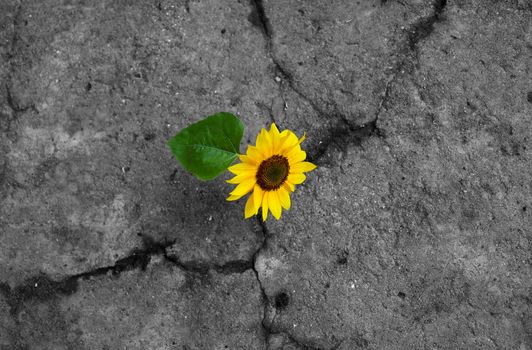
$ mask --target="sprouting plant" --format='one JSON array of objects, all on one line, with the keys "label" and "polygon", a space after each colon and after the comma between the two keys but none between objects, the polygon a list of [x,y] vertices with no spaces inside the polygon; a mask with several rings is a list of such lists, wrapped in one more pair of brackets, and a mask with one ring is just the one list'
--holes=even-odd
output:
[{"label": "sprouting plant", "polygon": [[[239,148],[244,129],[242,122],[235,116],[229,113],[222,112],[206,118],[183,129],[167,142],[170,149],[182,166],[198,178],[202,180],[213,180],[227,169],[236,176],[226,182],[237,185],[226,200],[231,201],[237,200],[250,192],[245,208],[245,219],[257,214],[262,207],[262,218],[264,222],[267,218],[269,210],[277,220],[281,217],[282,208],[288,210],[291,205],[290,194],[295,190],[295,186],[304,182],[307,177],[303,174],[317,168],[314,164],[305,161],[307,153],[300,148],[305,136],[298,138],[292,131],[288,130],[279,131],[273,122],[269,131],[263,128],[257,136],[255,146],[249,145],[245,154],[239,154]],[[239,157],[240,163],[230,166]]]}]

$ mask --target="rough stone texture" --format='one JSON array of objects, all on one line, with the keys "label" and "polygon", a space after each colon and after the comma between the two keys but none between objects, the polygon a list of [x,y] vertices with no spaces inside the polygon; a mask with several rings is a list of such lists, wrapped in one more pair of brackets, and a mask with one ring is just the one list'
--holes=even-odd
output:
[{"label": "rough stone texture", "polygon": [[[267,247],[258,257],[256,267],[270,302],[267,321],[272,333],[286,333],[303,345],[323,349],[426,349],[529,349],[532,345],[532,329],[530,324],[532,289],[532,217],[530,213],[532,158],[531,104],[526,101],[531,82],[531,52],[530,11],[514,4],[477,2],[447,4],[444,20],[434,24],[434,32],[415,46],[417,61],[395,77],[377,124],[381,136],[344,149],[343,157],[320,168],[294,200],[295,206],[282,222],[268,224],[271,235]],[[333,148],[333,154],[343,150]]]},{"label": "rough stone texture", "polygon": [[386,92],[388,82],[393,76],[402,57],[404,44],[409,34],[408,30],[414,23],[431,15],[433,4],[429,1],[410,1],[404,2],[392,1],[384,6],[381,0],[358,1],[342,0],[318,3],[303,1],[276,0],[265,2],[265,13],[270,20],[272,39],[272,52],[277,63],[292,81],[293,87],[313,103],[322,113],[333,116],[342,116],[358,124],[362,124],[372,121],[380,109],[381,98]]},{"label": "rough stone texture", "polygon": [[75,291],[70,295],[57,296],[52,294],[47,299],[29,298],[17,307],[13,316],[17,323],[17,341],[11,343],[11,348],[32,349],[208,349],[262,349],[264,342],[260,324],[262,320],[262,306],[259,285],[252,271],[228,275],[213,273],[206,275],[190,274],[163,259],[151,263],[145,271],[138,270],[124,273],[115,277],[109,275],[80,281]]},{"label": "rough stone texture", "polygon": [[[196,0],[162,1],[5,0],[0,5],[0,349],[260,349],[277,350],[428,349],[532,349],[532,66],[532,3],[528,0],[386,0],[316,2],[269,0],[232,1]],[[164,144],[177,130],[206,115],[224,110],[238,114],[247,126],[244,144],[252,141],[259,128],[274,122],[308,136],[304,146],[318,167],[293,196],[293,208],[278,221],[243,220],[243,204],[224,201],[231,188],[221,178],[208,183],[198,181],[179,168]]]},{"label": "rough stone texture", "polygon": [[0,208],[1,246],[0,262],[8,269],[1,269],[0,278],[14,284],[36,273],[43,272],[55,278],[109,265],[141,246],[142,236],[162,242],[176,242],[175,249],[184,260],[196,259],[219,265],[235,260],[249,260],[260,243],[260,234],[247,222],[242,220],[242,205],[227,205],[224,200],[230,187],[222,179],[204,185],[177,167],[165,144],[166,140],[180,128],[210,112],[228,110],[241,113],[251,135],[268,122],[270,117],[259,119],[254,116],[279,93],[274,78],[268,73],[269,61],[260,32],[249,21],[236,21],[247,16],[251,10],[247,4],[210,2],[183,4],[157,2],[144,4],[112,1],[92,5],[74,2],[67,4],[51,1],[44,7],[40,1],[26,2],[12,17],[17,31],[12,50],[12,75],[7,84],[17,117],[4,140],[8,164],[3,167],[7,184]]},{"label": "rough stone texture", "polygon": [[10,312],[9,306],[4,297],[0,295],[0,349],[4,350],[8,350],[12,348],[11,347],[15,340],[14,334],[15,332],[15,320],[11,317]]},{"label": "rough stone texture", "polygon": [[[364,149],[352,148],[342,166],[320,169],[304,191],[295,196],[300,199],[282,224],[271,223],[267,249],[258,258],[256,267],[270,302],[267,321],[272,332],[288,333],[302,344],[316,348],[331,349],[341,345],[348,349],[354,348],[389,349],[395,348],[422,349],[426,346],[463,349],[516,348],[529,342],[530,331],[527,319],[531,313],[530,300],[531,283],[530,216],[522,212],[522,197],[530,198],[531,187],[510,192],[500,192],[500,200],[491,199],[481,185],[490,174],[468,180],[471,170],[465,170],[455,178],[449,176],[434,182],[433,176],[447,172],[445,168],[457,161],[447,158],[448,163],[434,163],[430,158],[443,156],[436,152],[409,156],[414,162],[401,165],[407,159],[391,151],[391,147],[377,138],[364,143]],[[460,180],[479,182],[478,189],[460,184]],[[480,165],[468,161],[463,163],[481,173]],[[530,162],[522,165],[528,173],[530,169]],[[436,188],[427,187],[437,182]]]}]

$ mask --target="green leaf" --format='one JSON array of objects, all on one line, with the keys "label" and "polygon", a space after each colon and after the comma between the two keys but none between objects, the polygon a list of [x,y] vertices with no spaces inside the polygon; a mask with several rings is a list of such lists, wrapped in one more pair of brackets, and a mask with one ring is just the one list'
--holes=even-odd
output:
[{"label": "green leaf", "polygon": [[189,171],[198,178],[202,180],[210,180],[215,178],[225,171],[238,156],[240,143],[244,132],[244,126],[238,118],[231,113],[221,112],[210,116],[183,129],[172,138],[168,140],[168,145],[174,155],[183,167]]}]

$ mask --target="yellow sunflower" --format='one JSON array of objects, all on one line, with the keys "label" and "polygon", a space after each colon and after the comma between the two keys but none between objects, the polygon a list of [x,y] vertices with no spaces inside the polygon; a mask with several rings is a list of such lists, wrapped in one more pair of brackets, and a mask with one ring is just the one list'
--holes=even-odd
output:
[{"label": "yellow sunflower", "polygon": [[257,136],[255,146],[248,146],[246,154],[239,157],[242,162],[227,168],[236,176],[226,182],[237,185],[226,200],[231,201],[239,199],[253,190],[247,201],[245,208],[245,219],[257,214],[262,206],[262,218],[264,222],[267,218],[269,210],[277,220],[281,217],[282,208],[287,210],[291,207],[290,193],[295,190],[295,186],[304,182],[307,177],[303,174],[317,168],[313,163],[305,162],[306,154],[299,146],[306,136],[299,138],[291,131],[287,130],[280,132],[273,122],[269,132],[263,128]]}]

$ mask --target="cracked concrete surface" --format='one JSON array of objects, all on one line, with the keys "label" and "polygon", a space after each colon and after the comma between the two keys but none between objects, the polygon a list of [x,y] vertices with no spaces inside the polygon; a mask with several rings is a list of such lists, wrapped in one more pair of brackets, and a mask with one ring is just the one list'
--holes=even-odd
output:
[{"label": "cracked concrete surface", "polygon": [[[2,0],[0,12],[0,349],[257,349],[272,350],[431,349],[532,349],[532,73],[532,3],[528,0],[383,0],[315,2],[275,0],[223,1],[128,1]],[[203,184],[180,169],[166,148],[165,140],[193,120],[223,109],[238,114],[247,126],[244,142],[249,143],[260,128],[273,122],[307,135],[306,150],[318,167],[293,196],[293,208],[279,221],[243,220],[243,203],[227,203],[225,178]]]}]

